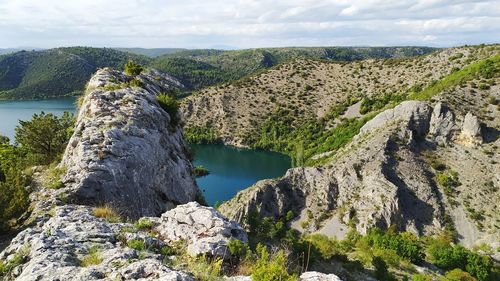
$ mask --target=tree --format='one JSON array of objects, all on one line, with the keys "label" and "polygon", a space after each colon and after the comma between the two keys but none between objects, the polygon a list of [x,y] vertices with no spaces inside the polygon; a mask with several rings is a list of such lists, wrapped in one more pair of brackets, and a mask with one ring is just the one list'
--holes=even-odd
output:
[{"label": "tree", "polygon": [[161,94],[157,96],[157,100],[162,109],[168,113],[170,117],[170,124],[174,127],[178,125],[180,120],[178,112],[179,108],[179,105],[175,97],[172,95],[161,93],[163,94]]},{"label": "tree", "polygon": [[0,135],[0,145],[4,144],[8,144],[10,141],[11,140],[7,137],[6,136]]},{"label": "tree", "polygon": [[125,66],[125,73],[130,76],[136,76],[140,74],[141,74],[144,69],[141,65],[131,60],[127,62],[127,63]]},{"label": "tree", "polygon": [[40,114],[34,114],[31,121],[20,121],[20,125],[15,128],[15,135],[16,143],[20,145],[22,149],[24,149],[33,156],[36,164],[48,164],[55,160],[63,151],[71,135],[74,122],[73,115],[66,112],[60,118],[50,113],[41,112]]}]

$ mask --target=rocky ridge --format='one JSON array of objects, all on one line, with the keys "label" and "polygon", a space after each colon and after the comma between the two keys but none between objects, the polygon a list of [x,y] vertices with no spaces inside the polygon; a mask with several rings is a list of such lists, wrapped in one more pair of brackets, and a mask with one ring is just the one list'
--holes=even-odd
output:
[{"label": "rocky ridge", "polygon": [[111,204],[125,216],[137,219],[142,216],[155,216],[177,205],[193,201],[201,194],[196,185],[192,172],[193,168],[188,158],[186,144],[183,139],[181,128],[170,125],[172,117],[164,111],[156,100],[156,95],[180,84],[171,78],[152,70],[137,77],[142,83],[144,87],[126,87],[122,85],[132,79],[119,72],[108,69],[102,69],[97,72],[88,83],[87,92],[80,107],[73,135],[70,140],[59,167],[66,171],[62,181],[64,185],[61,191],[74,202],[97,205],[106,203]]}]

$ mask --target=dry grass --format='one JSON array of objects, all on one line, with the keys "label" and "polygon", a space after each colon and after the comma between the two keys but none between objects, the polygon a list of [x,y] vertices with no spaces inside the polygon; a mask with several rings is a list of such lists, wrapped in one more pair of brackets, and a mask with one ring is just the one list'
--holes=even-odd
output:
[{"label": "dry grass", "polygon": [[111,205],[103,205],[105,206],[96,207],[93,209],[93,213],[95,217],[103,218],[110,222],[114,223],[122,221],[120,216]]}]

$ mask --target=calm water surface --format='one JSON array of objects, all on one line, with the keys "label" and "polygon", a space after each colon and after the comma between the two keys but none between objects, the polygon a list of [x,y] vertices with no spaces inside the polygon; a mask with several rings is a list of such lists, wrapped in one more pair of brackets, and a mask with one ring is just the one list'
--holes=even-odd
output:
[{"label": "calm water surface", "polygon": [[290,157],[277,153],[244,149],[238,149],[233,147],[217,145],[190,145],[195,155],[194,165],[203,165],[211,173],[207,176],[196,179],[203,192],[207,201],[211,205],[218,201],[224,201],[230,199],[235,196],[238,191],[250,186],[259,180],[264,179],[282,176],[291,165]]},{"label": "calm water surface", "polygon": [[33,114],[43,111],[46,113],[52,113],[58,115],[62,115],[64,111],[74,112],[76,111],[75,104],[75,97],[65,97],[65,98],[31,101],[0,101],[0,134],[7,136],[11,139],[12,143],[14,140],[14,135],[15,127],[19,124],[19,120],[24,120],[22,121],[30,120]]},{"label": "calm water surface", "polygon": [[[264,179],[282,176],[291,165],[290,158],[284,155],[276,153],[243,149],[238,149],[233,147],[217,145],[190,145],[195,155],[194,164],[203,166],[211,172],[208,176],[197,179],[198,184],[202,190],[208,203],[211,205],[218,201],[224,201],[232,198],[238,191],[250,186],[259,180]],[[15,129],[20,120],[30,120],[33,114],[43,112],[60,115],[65,111],[76,112],[74,97],[35,101],[0,101],[0,134],[8,136],[13,142]]]}]

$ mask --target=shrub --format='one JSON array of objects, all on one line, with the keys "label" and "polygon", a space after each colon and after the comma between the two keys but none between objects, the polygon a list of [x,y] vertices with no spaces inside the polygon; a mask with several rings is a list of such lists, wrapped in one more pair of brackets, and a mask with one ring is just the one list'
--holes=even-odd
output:
[{"label": "shrub", "polygon": [[470,273],[465,272],[460,269],[454,269],[452,270],[447,272],[445,276],[442,281],[476,281],[476,279],[469,274]]},{"label": "shrub", "polygon": [[142,251],[146,249],[146,245],[145,245],[144,241],[136,239],[132,239],[128,241],[127,244],[128,247],[138,251]]},{"label": "shrub", "polygon": [[141,65],[131,60],[127,62],[124,69],[126,74],[130,76],[136,76],[140,74],[141,74],[144,69]]},{"label": "shrub", "polygon": [[256,249],[258,256],[258,258],[254,266],[252,274],[252,281],[293,281],[297,279],[297,276],[289,274],[287,270],[287,260],[285,254],[282,250],[271,256],[268,251],[266,246],[259,244]]},{"label": "shrub", "polygon": [[193,258],[189,258],[187,261],[187,265],[188,269],[194,276],[196,280],[205,281],[213,281],[220,280],[221,271],[222,267],[223,260],[219,258],[208,259],[204,256]]},{"label": "shrub", "polygon": [[86,267],[94,265],[98,265],[102,263],[103,260],[102,259],[100,253],[100,249],[98,246],[94,246],[89,249],[89,253],[83,258],[81,262],[81,266]]},{"label": "shrub", "polygon": [[178,115],[179,105],[175,97],[172,96],[167,94],[161,94],[157,96],[157,100],[162,109],[166,111],[169,114],[170,118],[170,124],[173,126],[177,126],[180,120]]},{"label": "shrub", "polygon": [[117,212],[116,212],[112,206],[108,205],[104,205],[104,206],[94,208],[93,211],[94,216],[101,218],[103,218],[112,223],[116,223],[121,221],[121,219]]},{"label": "shrub", "polygon": [[201,177],[209,175],[209,171],[205,168],[202,166],[198,166],[194,167],[194,168],[193,172],[195,176],[196,177]]},{"label": "shrub", "polygon": [[152,228],[153,224],[150,220],[145,218],[140,218],[135,224],[136,229],[141,230],[148,230]]},{"label": "shrub", "polygon": [[386,281],[397,280],[389,273],[387,265],[383,259],[377,256],[375,256],[372,260],[372,265],[374,266],[375,270],[374,274],[377,279]]},{"label": "shrub", "polygon": [[341,253],[340,246],[339,242],[334,239],[321,234],[313,234],[305,236],[305,240],[309,242],[319,254],[322,259],[328,260],[335,256]]},{"label": "shrub", "polygon": [[228,248],[231,255],[240,259],[244,259],[248,258],[251,253],[250,247],[245,243],[237,239],[231,239],[228,244]]},{"label": "shrub", "polygon": [[415,274],[412,276],[412,280],[415,281],[433,281],[433,280],[432,276],[423,274]]},{"label": "shrub", "polygon": [[72,130],[74,122],[74,116],[65,111],[62,117],[58,117],[50,113],[41,112],[40,114],[34,114],[30,121],[20,121],[20,125],[16,127],[15,132],[16,143],[17,143],[39,160],[34,164],[48,164],[55,160],[64,150],[68,141],[72,134]]},{"label": "shrub", "polygon": [[129,82],[128,81],[128,86],[132,87],[141,88],[144,86],[144,82],[138,79],[134,79]]},{"label": "shrub", "polygon": [[214,128],[195,126],[191,126],[193,127],[188,127],[184,128],[184,136],[187,141],[188,142],[192,144],[216,144],[220,143],[220,137],[219,139],[216,132]]}]

